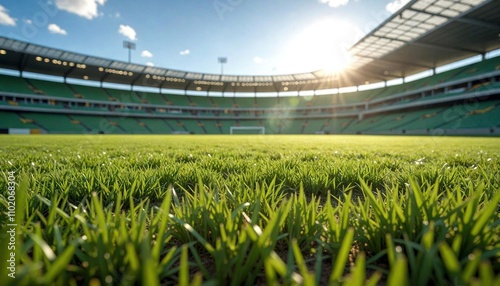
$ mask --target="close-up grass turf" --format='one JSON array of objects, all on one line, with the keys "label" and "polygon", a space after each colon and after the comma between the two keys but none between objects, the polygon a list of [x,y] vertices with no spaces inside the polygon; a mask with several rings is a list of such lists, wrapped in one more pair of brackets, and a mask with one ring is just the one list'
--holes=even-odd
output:
[{"label": "close-up grass turf", "polygon": [[[380,136],[116,136],[70,136],[43,135],[37,136],[0,136],[0,208],[1,212],[0,285],[291,285],[500,285],[500,138]],[[10,174],[15,174],[15,260],[15,278],[9,277],[8,222]]]}]

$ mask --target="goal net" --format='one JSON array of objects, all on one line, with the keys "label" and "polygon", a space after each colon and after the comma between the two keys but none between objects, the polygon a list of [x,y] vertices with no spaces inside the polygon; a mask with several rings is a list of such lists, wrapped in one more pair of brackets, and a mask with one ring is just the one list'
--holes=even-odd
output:
[{"label": "goal net", "polygon": [[265,134],[265,127],[263,126],[231,126],[230,129],[230,133],[231,135],[236,134]]}]

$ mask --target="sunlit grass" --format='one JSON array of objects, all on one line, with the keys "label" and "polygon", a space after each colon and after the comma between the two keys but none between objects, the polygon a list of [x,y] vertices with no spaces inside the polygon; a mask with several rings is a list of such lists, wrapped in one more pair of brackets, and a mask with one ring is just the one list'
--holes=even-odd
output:
[{"label": "sunlit grass", "polygon": [[5,232],[7,172],[15,170],[18,186],[16,191],[17,253],[16,279],[8,278],[6,273],[7,245],[2,241],[0,252],[1,280],[13,285],[128,285],[191,284],[225,285],[285,284],[314,285],[320,284],[373,285],[377,283],[423,285],[453,285],[460,284],[493,285],[500,283],[500,140],[495,138],[335,136],[83,136],[16,136],[0,137],[0,204],[2,212],[2,236]]}]

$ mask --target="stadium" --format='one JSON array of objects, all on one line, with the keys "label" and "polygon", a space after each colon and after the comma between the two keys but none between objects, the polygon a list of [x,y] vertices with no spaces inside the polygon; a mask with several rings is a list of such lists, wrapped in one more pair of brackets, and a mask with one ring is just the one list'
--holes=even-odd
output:
[{"label": "stadium", "polygon": [[[0,285],[21,285],[500,285],[500,17],[500,0],[410,0],[348,48],[349,63],[340,69],[266,75],[224,74],[165,68],[129,61],[123,61],[40,44],[16,37],[0,36],[0,234]],[[2,16],[8,10],[0,4],[0,25],[7,23]],[[94,0],[93,4],[104,6],[106,0]]]},{"label": "stadium", "polygon": [[[500,61],[493,52],[500,48],[497,13],[499,8],[495,1],[474,1],[482,4],[473,6],[467,2],[446,6],[448,2],[418,1],[395,14],[349,49],[352,60],[350,68],[340,72],[315,71],[306,73],[269,76],[251,76],[206,74],[145,66],[79,54],[5,38],[0,38],[1,60],[0,67],[15,73],[1,76],[1,132],[81,134],[91,133],[120,134],[167,134],[176,133],[199,134],[257,133],[276,134],[416,134],[498,135],[500,118],[498,91],[500,75]],[[466,59],[471,59],[474,63],[445,71],[442,67]],[[53,76],[53,81],[24,77],[27,72]],[[428,73],[424,78],[410,81],[414,75]],[[122,89],[106,88],[106,84],[120,84]]]}]

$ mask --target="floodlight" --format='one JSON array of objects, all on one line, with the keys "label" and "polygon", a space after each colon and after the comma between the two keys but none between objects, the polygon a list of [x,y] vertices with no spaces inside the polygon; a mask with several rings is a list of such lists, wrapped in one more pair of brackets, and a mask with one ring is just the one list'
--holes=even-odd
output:
[{"label": "floodlight", "polygon": [[128,61],[130,64],[131,60],[131,50],[135,50],[136,48],[136,44],[132,42],[128,41],[123,41],[123,47],[127,49],[128,49],[129,53],[128,54]]},{"label": "floodlight", "polygon": [[223,64],[227,63],[227,57],[218,57],[218,61],[221,65],[221,76],[223,73]]}]

